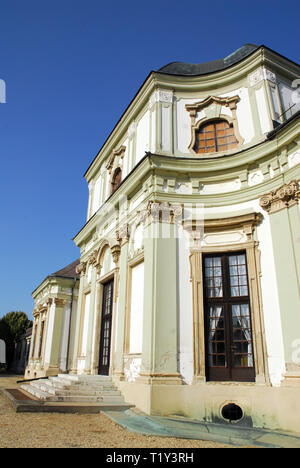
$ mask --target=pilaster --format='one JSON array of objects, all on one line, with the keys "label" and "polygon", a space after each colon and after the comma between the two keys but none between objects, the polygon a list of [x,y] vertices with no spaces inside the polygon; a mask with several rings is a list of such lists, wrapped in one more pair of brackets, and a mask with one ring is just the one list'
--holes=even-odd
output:
[{"label": "pilaster", "polygon": [[144,264],[145,268],[144,287],[144,309],[142,359],[140,377],[136,380],[141,383],[152,384],[181,384],[177,361],[178,357],[178,350],[177,337],[178,333],[177,300],[177,249],[176,224],[168,224],[170,236],[165,236],[165,224],[162,220],[163,212],[159,215],[160,209],[157,205],[155,211],[149,211],[145,219],[144,238]]},{"label": "pilaster", "polygon": [[54,373],[59,371],[59,366],[58,362],[59,358],[60,345],[62,332],[63,312],[65,306],[67,302],[65,299],[57,298],[51,298],[50,301],[52,301],[52,307],[50,307],[50,314],[52,315],[50,325],[48,329],[51,337],[49,344],[47,360],[45,363],[45,370],[49,373]]},{"label": "pilaster", "polygon": [[71,373],[77,373],[77,360],[79,348],[79,342],[80,330],[81,320],[83,301],[84,279],[87,265],[86,262],[81,262],[76,268],[77,274],[80,274],[80,278],[78,298],[78,302],[76,310],[76,315],[74,318],[74,345],[72,349],[72,355],[71,352],[69,358],[71,365],[70,369]]},{"label": "pilaster", "polygon": [[115,330],[116,340],[114,352],[114,368],[113,372],[114,376],[120,380],[124,380],[124,340],[125,324],[126,302],[127,278],[127,269],[128,247],[129,233],[127,224],[121,228],[118,233],[119,239],[121,243],[121,247],[119,265],[119,276],[118,307],[118,312],[115,324]]},{"label": "pilaster", "polygon": [[297,376],[300,385],[300,362],[295,362],[294,355],[295,343],[299,342],[300,322],[300,284],[299,280],[300,264],[300,252],[299,239],[300,217],[298,204],[299,194],[299,189],[296,181],[293,181],[265,195],[260,200],[260,205],[270,214],[270,222],[277,281],[281,317],[287,376],[287,378],[292,371],[293,377]]}]

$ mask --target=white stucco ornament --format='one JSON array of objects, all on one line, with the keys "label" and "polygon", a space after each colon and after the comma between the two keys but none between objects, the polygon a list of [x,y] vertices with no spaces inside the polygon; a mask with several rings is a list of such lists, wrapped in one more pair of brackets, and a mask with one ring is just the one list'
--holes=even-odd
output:
[{"label": "white stucco ornament", "polygon": [[264,67],[260,67],[259,69],[252,74],[249,75],[249,80],[250,86],[254,86],[255,85],[263,80],[267,80],[276,83],[276,77],[275,73],[272,72]]},{"label": "white stucco ornament", "polygon": [[156,103],[158,102],[167,103],[172,103],[173,101],[173,93],[172,91],[158,90],[151,95],[149,102],[150,108]]}]

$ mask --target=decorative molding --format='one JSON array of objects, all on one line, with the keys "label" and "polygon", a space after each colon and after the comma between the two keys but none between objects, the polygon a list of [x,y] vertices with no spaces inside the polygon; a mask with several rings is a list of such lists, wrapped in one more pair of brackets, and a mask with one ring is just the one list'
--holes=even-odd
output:
[{"label": "decorative molding", "polygon": [[260,277],[261,276],[260,257],[260,253],[258,249],[258,242],[251,241],[235,245],[220,246],[217,250],[215,246],[199,250],[191,250],[190,257],[189,256],[192,288],[193,310],[194,376],[194,383],[206,381],[206,377],[205,358],[206,354],[205,345],[205,319],[203,287],[203,253],[230,252],[236,252],[240,250],[245,250],[247,255],[247,265],[248,271],[251,315],[253,327],[253,333],[254,355],[256,374],[256,383],[267,384],[269,383],[265,337],[262,315],[262,307]]},{"label": "decorative molding", "polygon": [[255,227],[263,220],[263,214],[254,212],[253,213],[225,218],[190,220],[183,220],[183,228],[190,233],[190,247],[192,251],[202,250],[201,241],[203,240],[204,234],[211,233],[224,233],[228,231],[232,232],[235,231],[240,233],[243,232],[247,241],[253,240],[253,234]]},{"label": "decorative molding", "polygon": [[119,226],[119,228],[116,232],[116,236],[118,243],[119,241],[122,247],[128,240],[129,240],[130,236],[129,224],[127,223],[123,224],[125,225]]},{"label": "decorative molding", "polygon": [[113,259],[113,262],[116,264],[118,264],[120,256],[121,250],[121,248],[119,244],[117,244],[111,247],[111,251]]},{"label": "decorative molding", "polygon": [[67,300],[63,298],[54,298],[54,302],[56,307],[63,307],[67,304]]},{"label": "decorative molding", "polygon": [[81,262],[80,264],[76,266],[76,273],[80,275],[81,277],[84,276],[85,272],[86,272],[87,262]]},{"label": "decorative molding", "polygon": [[261,207],[270,214],[297,204],[300,197],[300,192],[298,183],[294,180],[287,184],[285,184],[279,188],[264,195],[260,198],[259,202]]},{"label": "decorative molding", "polygon": [[90,255],[88,258],[87,263],[93,265],[94,267],[97,263],[98,259],[98,251],[96,250],[94,250]]},{"label": "decorative molding", "polygon": [[115,164],[115,160],[117,159],[117,162],[116,167],[121,167],[120,164],[121,164],[121,160],[123,160],[125,154],[126,148],[124,145],[121,146],[117,149],[113,150],[113,151],[106,165],[106,167],[110,173],[110,175]]},{"label": "decorative molding", "polygon": [[192,126],[196,125],[195,124],[196,114],[206,108],[214,104],[222,106],[229,107],[231,111],[236,110],[237,103],[240,99],[238,95],[230,97],[224,97],[208,96],[205,100],[191,104],[187,104],[185,107],[188,112],[189,112],[191,119]]},{"label": "decorative molding", "polygon": [[128,138],[132,138],[134,135],[136,131],[137,126],[136,122],[133,122],[129,125],[127,133]]},{"label": "decorative molding", "polygon": [[98,277],[101,273],[101,271],[103,264],[103,260],[106,249],[110,247],[109,241],[106,239],[102,239],[102,240],[97,250],[93,251],[96,252],[96,260],[94,266],[96,266]]},{"label": "decorative molding", "polygon": [[160,90],[156,90],[151,96],[149,102],[149,107],[152,108],[154,104],[158,102],[167,103],[172,103],[173,101],[173,93],[172,91]]},{"label": "decorative molding", "polygon": [[137,220],[137,224],[143,223],[144,224],[148,224],[154,222],[163,222],[172,223],[177,222],[182,219],[183,208],[180,203],[159,202],[155,201],[149,201],[147,208],[141,211],[138,216]]},{"label": "decorative molding", "polygon": [[260,67],[253,73],[249,75],[249,82],[251,87],[252,87],[264,80],[267,80],[273,82],[271,83],[276,83],[276,74],[267,69],[263,67]]},{"label": "decorative molding", "polygon": [[139,376],[136,378],[136,382],[143,384],[149,385],[153,384],[160,385],[183,385],[183,382],[180,373],[156,373],[140,372]]},{"label": "decorative molding", "polygon": [[[239,131],[238,122],[236,112],[237,104],[241,98],[237,95],[230,97],[224,97],[208,96],[205,100],[191,104],[187,104],[184,108],[189,112],[191,120],[191,141],[188,148],[194,156],[198,156],[194,149],[196,141],[196,133],[203,124],[211,120],[215,120],[216,118],[226,120],[234,129],[234,134],[240,146],[243,144],[244,140]],[[206,116],[196,123],[197,112],[198,113],[205,109],[207,109]],[[232,116],[225,115],[221,114],[222,106],[228,107],[231,111]],[[212,112],[207,112],[209,107]],[[232,150],[229,150],[224,153],[230,152]],[[206,153],[210,155],[215,153]]]}]

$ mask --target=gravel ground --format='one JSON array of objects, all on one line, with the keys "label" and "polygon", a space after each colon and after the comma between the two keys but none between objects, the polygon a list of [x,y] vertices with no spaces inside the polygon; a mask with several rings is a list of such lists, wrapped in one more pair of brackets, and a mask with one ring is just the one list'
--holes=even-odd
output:
[{"label": "gravel ground", "polygon": [[[190,448],[232,448],[232,446],[206,441],[192,440],[154,436],[144,436],[129,432],[110,420],[107,416],[101,413],[96,415],[68,414],[16,413],[6,398],[0,394],[0,448]],[[9,388],[18,388],[17,380],[21,380],[22,376],[0,375],[0,387]]]}]

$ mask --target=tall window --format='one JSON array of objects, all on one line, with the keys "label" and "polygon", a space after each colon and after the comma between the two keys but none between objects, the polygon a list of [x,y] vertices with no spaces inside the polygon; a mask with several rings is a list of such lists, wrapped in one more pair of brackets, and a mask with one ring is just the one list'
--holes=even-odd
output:
[{"label": "tall window", "polygon": [[204,290],[205,304],[206,350],[206,374],[208,380],[217,381],[254,381],[255,379],[251,321],[248,279],[245,252],[230,254],[210,255],[204,256],[204,274],[205,286]]},{"label": "tall window", "polygon": [[198,131],[196,131],[196,140],[194,149],[196,153],[208,153],[223,152],[234,148],[239,144],[234,134],[234,130],[233,125],[231,125],[225,120],[215,120],[201,125]]},{"label": "tall window", "polygon": [[121,183],[122,179],[122,172],[121,168],[117,168],[114,173],[112,180],[112,189],[111,193],[112,193],[117,190],[117,189]]},{"label": "tall window", "polygon": [[99,358],[99,362],[98,373],[101,375],[108,375],[109,373],[110,360],[111,342],[112,322],[113,304],[113,300],[114,280],[112,279],[103,285],[102,309],[101,318],[101,332],[100,341]]},{"label": "tall window", "polygon": [[42,321],[41,326],[40,337],[39,350],[38,357],[41,358],[42,356],[42,351],[43,343],[44,333],[45,321]]},{"label": "tall window", "polygon": [[34,324],[33,329],[33,338],[31,352],[31,357],[34,357],[35,351],[36,342],[37,334],[37,324],[38,323]]}]

